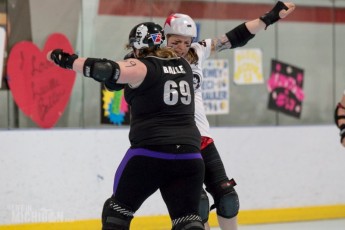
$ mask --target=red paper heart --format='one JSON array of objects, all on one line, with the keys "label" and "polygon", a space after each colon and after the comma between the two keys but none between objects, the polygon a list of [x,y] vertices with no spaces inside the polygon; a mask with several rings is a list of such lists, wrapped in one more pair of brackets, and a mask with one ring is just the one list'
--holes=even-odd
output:
[{"label": "red paper heart", "polygon": [[49,128],[53,127],[62,115],[70,97],[76,76],[74,71],[60,68],[46,59],[47,52],[53,49],[60,48],[69,53],[73,53],[73,49],[69,41],[65,35],[56,33],[49,36],[42,52],[34,43],[27,41],[19,42],[13,47],[9,56],[7,66],[8,82],[15,101],[23,113],[29,117],[39,126],[43,128]]}]

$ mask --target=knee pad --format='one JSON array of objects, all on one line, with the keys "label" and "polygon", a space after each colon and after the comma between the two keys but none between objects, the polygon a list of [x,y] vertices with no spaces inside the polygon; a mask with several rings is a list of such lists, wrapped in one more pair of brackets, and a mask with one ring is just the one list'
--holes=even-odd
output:
[{"label": "knee pad", "polygon": [[229,193],[223,195],[220,199],[218,205],[216,205],[216,211],[219,216],[230,219],[231,218],[237,216],[239,209],[239,201],[237,193],[234,188],[231,189],[234,190]]},{"label": "knee pad", "polygon": [[215,204],[211,206],[211,210],[215,208],[216,208],[217,215],[229,219],[233,217],[237,216],[239,209],[239,200],[238,195],[234,187],[236,184],[234,180],[232,179],[233,180],[223,182],[218,186],[214,188],[209,190],[209,191],[213,197]]},{"label": "knee pad", "polygon": [[204,230],[204,226],[202,222],[200,217],[197,215],[190,215],[175,219],[172,221],[173,225],[173,226],[172,230]]},{"label": "knee pad", "polygon": [[111,197],[105,201],[103,208],[102,215],[102,230],[129,230],[130,223],[133,218],[134,212],[130,211],[130,209],[118,203],[113,196]]},{"label": "knee pad", "polygon": [[206,223],[208,221],[209,213],[209,200],[205,190],[203,188],[202,191],[200,200],[199,209],[199,214],[202,220],[202,223]]}]

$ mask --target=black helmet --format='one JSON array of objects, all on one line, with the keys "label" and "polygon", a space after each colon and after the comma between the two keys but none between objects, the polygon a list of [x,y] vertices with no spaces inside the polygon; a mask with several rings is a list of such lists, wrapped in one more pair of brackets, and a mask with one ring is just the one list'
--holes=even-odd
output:
[{"label": "black helmet", "polygon": [[145,22],[137,25],[132,29],[129,35],[129,45],[134,48],[137,49],[156,47],[157,48],[158,47],[164,42],[165,38],[163,30],[161,26],[155,23],[151,22]]}]

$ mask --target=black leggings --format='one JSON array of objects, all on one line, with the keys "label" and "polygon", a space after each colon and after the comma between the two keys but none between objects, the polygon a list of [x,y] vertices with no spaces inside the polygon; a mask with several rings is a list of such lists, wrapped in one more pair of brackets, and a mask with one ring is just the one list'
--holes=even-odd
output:
[{"label": "black leggings", "polygon": [[224,166],[219,154],[214,143],[213,142],[200,151],[204,160],[205,168],[205,177],[204,182],[207,188],[213,189],[218,183],[228,180]]},{"label": "black leggings", "polygon": [[175,219],[192,214],[198,215],[198,208],[204,176],[204,164],[200,153],[182,153],[176,154],[159,152],[137,147],[136,149],[129,149],[118,168],[115,176],[113,193],[116,200],[130,208],[133,212],[137,211],[144,201],[156,191],[159,189],[168,209],[171,219]]}]

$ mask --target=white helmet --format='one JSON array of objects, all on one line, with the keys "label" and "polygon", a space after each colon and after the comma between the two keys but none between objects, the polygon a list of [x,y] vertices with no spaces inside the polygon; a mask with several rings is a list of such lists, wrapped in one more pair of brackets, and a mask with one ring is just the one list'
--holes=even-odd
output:
[{"label": "white helmet", "polygon": [[189,16],[185,14],[175,13],[176,14],[171,14],[166,20],[164,24],[164,33],[165,35],[172,34],[184,36],[192,37],[193,39],[197,37],[197,30],[196,25],[192,18]]}]

